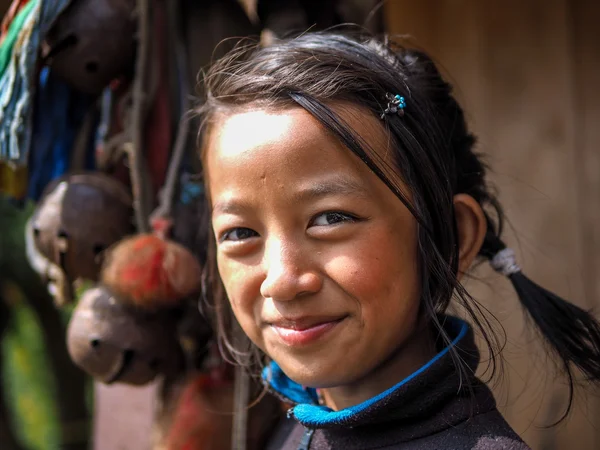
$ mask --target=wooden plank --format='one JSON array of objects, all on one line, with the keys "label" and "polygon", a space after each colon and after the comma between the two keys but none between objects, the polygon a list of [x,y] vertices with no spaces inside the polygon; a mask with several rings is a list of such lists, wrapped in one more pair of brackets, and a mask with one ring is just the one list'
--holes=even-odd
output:
[{"label": "wooden plank", "polygon": [[570,49],[573,62],[572,85],[575,104],[575,114],[573,118],[575,128],[574,143],[575,162],[577,171],[577,187],[579,202],[579,217],[581,229],[581,244],[583,263],[581,269],[584,275],[584,288],[587,307],[600,307],[600,235],[600,228],[598,224],[600,220],[600,153],[600,91],[597,84],[600,79],[600,28],[598,24],[600,17],[600,2],[571,2],[569,14],[572,37]]},{"label": "wooden plank", "polygon": [[[426,51],[431,55],[446,78],[455,85],[457,97],[467,112],[473,112],[477,107],[482,81],[477,63],[481,49],[480,43],[479,8],[473,7],[471,0],[455,0],[451,1],[425,0],[418,2],[407,0],[388,2],[385,16],[389,33],[396,37],[406,37],[409,43]],[[463,91],[464,86],[468,86],[468,96]]]},{"label": "wooden plank", "polygon": [[[584,280],[583,287],[587,306],[600,313],[600,234],[600,159],[600,127],[600,92],[597,86],[600,75],[600,28],[597,24],[600,20],[600,3],[596,1],[569,2],[569,12],[568,16],[571,35],[571,44],[569,51],[572,56],[572,87],[574,98],[574,149],[577,174],[578,208],[578,217],[581,230],[580,235],[580,246],[582,254],[581,268]],[[596,400],[589,412],[590,422],[597,423],[596,419],[600,413],[600,401]],[[600,427],[595,426],[595,448],[600,448]]]}]

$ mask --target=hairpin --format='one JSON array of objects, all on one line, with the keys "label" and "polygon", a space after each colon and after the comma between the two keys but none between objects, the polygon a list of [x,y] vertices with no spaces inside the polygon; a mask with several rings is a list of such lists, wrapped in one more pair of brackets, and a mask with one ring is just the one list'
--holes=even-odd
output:
[{"label": "hairpin", "polygon": [[397,114],[400,116],[404,116],[404,109],[406,106],[405,98],[397,94],[395,95],[390,93],[386,93],[386,99],[388,100],[387,107],[381,115],[382,120],[386,114]]}]

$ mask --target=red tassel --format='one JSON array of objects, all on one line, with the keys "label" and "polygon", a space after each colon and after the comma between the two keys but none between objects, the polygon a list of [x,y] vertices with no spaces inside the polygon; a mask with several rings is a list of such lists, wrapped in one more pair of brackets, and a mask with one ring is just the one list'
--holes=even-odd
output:
[{"label": "red tassel", "polygon": [[[233,424],[234,398],[234,367],[227,364],[221,364],[209,372],[193,376],[186,382],[175,401],[164,442],[166,450],[230,450]],[[265,444],[282,415],[289,407],[282,409],[283,405],[274,397],[266,394],[259,399],[253,400],[249,407],[247,445],[248,450],[256,450],[265,448]]]},{"label": "red tassel", "polygon": [[233,404],[233,384],[229,382],[215,383],[210,374],[203,374],[189,380],[183,389],[178,399],[166,439],[166,450],[222,450],[230,448]]},{"label": "red tassel", "polygon": [[179,301],[199,291],[201,275],[201,265],[188,249],[174,242],[165,240],[153,234],[142,234],[124,240],[117,244],[108,254],[102,271],[101,280],[118,298],[126,302],[130,302],[137,306],[151,310],[163,307],[172,307],[177,306]]}]

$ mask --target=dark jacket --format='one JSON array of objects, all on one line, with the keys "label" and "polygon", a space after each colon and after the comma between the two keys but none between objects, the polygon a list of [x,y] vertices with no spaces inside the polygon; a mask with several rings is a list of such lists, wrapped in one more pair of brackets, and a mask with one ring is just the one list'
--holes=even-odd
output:
[{"label": "dark jacket", "polygon": [[[449,317],[445,321],[445,328],[453,340],[449,346],[443,349],[430,361],[414,373],[388,390],[358,405],[339,411],[334,411],[327,407],[318,405],[315,389],[305,389],[288,378],[274,362],[263,371],[263,378],[273,393],[295,405],[288,412],[288,416],[275,431],[267,446],[268,450],[295,450],[299,449],[322,450],[331,449],[354,450],[380,449],[425,450],[435,449],[468,450],[525,450],[529,448],[509,426],[498,411],[491,391],[473,375],[479,362],[479,353],[475,344],[471,328],[462,320]],[[449,350],[453,345],[471,369],[469,377],[461,379]]]}]

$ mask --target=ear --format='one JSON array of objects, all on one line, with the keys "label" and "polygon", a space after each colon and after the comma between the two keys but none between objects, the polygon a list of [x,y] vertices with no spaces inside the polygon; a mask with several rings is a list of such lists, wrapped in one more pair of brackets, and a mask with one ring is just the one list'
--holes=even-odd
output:
[{"label": "ear", "polygon": [[459,263],[457,276],[460,280],[470,267],[480,250],[485,236],[487,224],[483,210],[477,201],[469,195],[465,194],[459,194],[454,197],[455,218],[457,225],[459,252]]}]

